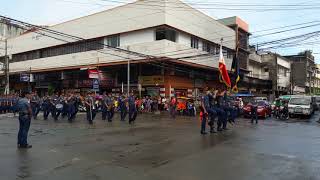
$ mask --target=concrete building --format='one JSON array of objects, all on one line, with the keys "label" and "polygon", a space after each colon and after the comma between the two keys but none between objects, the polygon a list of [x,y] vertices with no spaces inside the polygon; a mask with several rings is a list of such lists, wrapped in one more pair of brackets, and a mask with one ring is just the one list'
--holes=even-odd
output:
[{"label": "concrete building", "polygon": [[300,89],[305,89],[306,94],[307,93],[315,93],[313,92],[315,81],[315,76],[316,68],[314,58],[311,51],[306,51],[300,53],[296,55],[284,56],[289,59],[291,59],[290,60],[292,64],[292,83],[294,87],[298,87]]},{"label": "concrete building", "polygon": [[315,68],[315,73],[314,88],[314,93],[318,95],[320,94],[320,64],[315,64],[316,70]]},{"label": "concrete building", "polygon": [[[218,58],[220,39],[224,37],[223,50],[228,70],[230,70],[236,42],[236,32],[212,18],[178,0],[165,0],[155,1],[147,0],[132,3],[49,27],[49,29],[84,38],[84,41],[77,41],[71,38],[64,37],[64,41],[36,34],[33,30],[20,36],[9,39],[8,44],[13,47],[8,51],[12,56],[10,68],[12,87],[19,90],[30,83],[20,82],[20,74],[25,73],[33,73],[34,80],[31,87],[46,91],[48,88],[61,89],[75,89],[79,91],[84,91],[92,88],[92,80],[88,76],[88,71],[83,69],[95,69],[99,71],[100,85],[100,91],[108,91],[119,92],[121,87],[125,86],[127,81],[127,61],[131,61],[130,82],[133,90],[141,89],[146,94],[164,95],[169,96],[173,91],[177,94],[188,96],[194,95],[205,86],[217,87],[221,85],[218,80]],[[169,3],[173,3],[187,11],[178,11],[170,7]],[[141,5],[154,6],[153,8],[141,8]],[[104,42],[108,47],[104,46]]]},{"label": "concrete building", "polygon": [[291,86],[291,65],[290,60],[277,54],[273,53],[269,53],[267,54],[263,54],[261,59],[263,64],[264,64],[264,67],[262,71],[263,76],[268,77],[272,82],[272,93],[270,97],[271,100],[273,100],[277,97],[281,95],[285,95],[290,94]]},{"label": "concrete building", "polygon": [[220,22],[236,31],[236,42],[238,42],[239,49],[238,56],[240,70],[242,71],[242,74],[247,73],[248,73],[249,59],[250,50],[249,45],[249,38],[250,34],[249,31],[249,26],[245,21],[240,18],[236,16],[232,16],[234,17],[222,18],[224,19],[219,19],[219,23]]},{"label": "concrete building", "polygon": [[6,22],[0,19],[0,39],[2,40],[6,38],[10,38],[18,36],[24,33],[26,31],[17,26],[10,24],[10,22]]}]

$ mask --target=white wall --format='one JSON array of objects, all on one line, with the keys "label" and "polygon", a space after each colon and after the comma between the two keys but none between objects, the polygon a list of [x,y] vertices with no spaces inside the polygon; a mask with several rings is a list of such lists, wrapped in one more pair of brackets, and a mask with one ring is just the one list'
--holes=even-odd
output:
[{"label": "white wall", "polygon": [[[234,50],[235,44],[235,31],[200,12],[176,0],[169,0],[171,4],[167,4],[168,0],[146,1],[139,1],[98,13],[73,20],[50,27],[50,29],[80,37],[87,39],[106,36],[114,34],[119,34],[140,29],[143,29],[166,24],[207,40],[219,43],[222,36],[225,37],[225,41],[224,45]],[[12,54],[63,44],[66,42],[63,42],[31,32],[9,40],[9,46],[14,47],[8,50],[11,55]],[[183,10],[184,11],[170,8],[172,2],[176,6],[180,6],[187,9],[187,11]],[[70,42],[75,41],[72,39],[62,38]],[[142,8],[147,6],[151,8]],[[165,8],[166,4],[168,7]]]},{"label": "white wall", "polygon": [[152,29],[147,29],[136,31],[131,32],[127,33],[120,34],[120,46],[127,46],[129,45],[143,43],[155,41],[155,28],[150,28]]}]

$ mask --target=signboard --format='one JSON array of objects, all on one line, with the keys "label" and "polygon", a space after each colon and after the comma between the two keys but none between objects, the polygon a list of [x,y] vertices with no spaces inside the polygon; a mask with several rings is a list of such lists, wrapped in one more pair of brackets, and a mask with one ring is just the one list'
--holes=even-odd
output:
[{"label": "signboard", "polygon": [[89,69],[88,71],[88,75],[89,79],[99,79],[99,71],[95,69]]},{"label": "signboard", "polygon": [[164,76],[139,76],[139,84],[146,86],[154,86],[163,85],[164,83]]},{"label": "signboard", "polygon": [[93,79],[92,83],[93,82],[92,84],[93,86],[94,91],[95,90],[99,90],[99,80],[97,79]]},{"label": "signboard", "polygon": [[22,73],[24,74],[20,74],[20,81],[23,82],[29,82],[30,80],[30,74]]}]

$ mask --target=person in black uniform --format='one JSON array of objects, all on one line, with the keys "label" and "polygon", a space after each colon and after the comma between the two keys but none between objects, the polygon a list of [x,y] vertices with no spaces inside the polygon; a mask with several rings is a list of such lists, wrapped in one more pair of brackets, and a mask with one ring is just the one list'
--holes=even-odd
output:
[{"label": "person in black uniform", "polygon": [[227,130],[226,126],[227,124],[227,118],[226,113],[223,109],[224,102],[223,99],[223,95],[225,95],[220,92],[222,91],[216,91],[215,104],[214,110],[217,112],[218,118],[218,124],[217,122],[218,126],[217,129],[218,131]]},{"label": "person in black uniform", "polygon": [[137,114],[137,110],[135,102],[135,97],[133,93],[134,92],[131,92],[129,98],[128,97],[129,113],[129,124],[135,123],[133,122],[135,121]]},{"label": "person in black uniform", "polygon": [[127,114],[127,112],[126,99],[124,95],[121,95],[118,100],[119,104],[120,111],[121,121],[125,121],[125,118]]},{"label": "person in black uniform", "polygon": [[37,91],[35,91],[32,93],[31,100],[32,115],[34,119],[37,119],[37,115],[39,114],[40,110],[40,98],[37,93]]},{"label": "person in black uniform", "polygon": [[258,124],[258,116],[257,112],[258,104],[257,103],[253,103],[252,105],[251,112],[251,122],[253,125],[255,119],[256,124]]},{"label": "person in black uniform", "polygon": [[92,95],[92,92],[88,92],[86,99],[85,97],[85,101],[86,109],[87,119],[89,123],[89,124],[93,124],[93,120],[95,119],[96,114],[96,110],[95,103],[94,99]]},{"label": "person in black uniform", "polygon": [[21,97],[17,103],[17,107],[19,114],[19,123],[18,142],[18,148],[29,148],[33,147],[27,142],[28,132],[30,127],[32,115],[32,111],[30,103],[31,96],[30,98],[30,93],[26,91],[24,91],[23,93],[22,91]]}]

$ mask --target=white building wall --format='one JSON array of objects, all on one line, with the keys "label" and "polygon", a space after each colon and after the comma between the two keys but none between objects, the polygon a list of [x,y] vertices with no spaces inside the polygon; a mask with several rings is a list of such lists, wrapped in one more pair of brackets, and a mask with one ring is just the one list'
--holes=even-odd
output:
[{"label": "white building wall", "polygon": [[[199,55],[208,53],[202,51],[202,41],[199,39],[199,49],[195,49],[191,48],[191,34],[198,37],[220,44],[221,37],[224,37],[224,46],[234,49],[235,45],[235,31],[223,25],[217,21],[194,9],[193,9],[179,1],[169,0],[170,2],[181,3],[180,5],[189,11],[177,11],[168,7],[160,6],[155,6],[155,8],[140,8],[144,6],[137,6],[137,3],[162,3],[165,5],[168,0],[150,1],[140,1],[88,16],[80,18],[50,27],[51,29],[88,39],[116,34],[120,34],[120,48],[145,54],[157,56],[165,56],[175,58],[180,58],[186,56]],[[133,59],[141,59],[141,57],[134,56],[108,49],[104,49],[105,53],[100,53],[93,51],[78,53],[14,63],[11,64],[11,72],[25,71],[26,69],[41,70],[45,70],[57,68],[64,68],[78,66],[84,66],[95,65],[98,63],[108,63],[126,61],[128,56]],[[64,44],[64,42],[30,32],[15,38],[9,39],[9,54],[13,54]],[[155,27],[160,25],[168,25],[181,30],[177,34],[177,43],[165,40],[159,41],[155,41]],[[204,57],[182,60],[194,63],[218,68],[218,56],[205,56]],[[225,58],[226,63],[229,71],[231,68],[232,59]],[[75,41],[71,39],[64,39],[70,41]],[[111,54],[118,55],[113,57]]]}]

